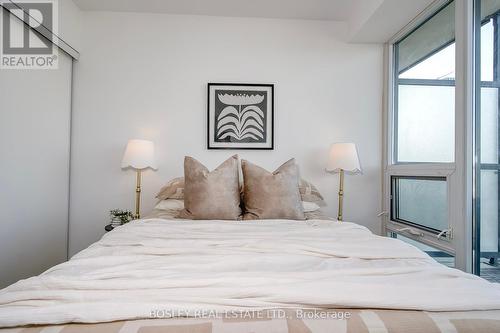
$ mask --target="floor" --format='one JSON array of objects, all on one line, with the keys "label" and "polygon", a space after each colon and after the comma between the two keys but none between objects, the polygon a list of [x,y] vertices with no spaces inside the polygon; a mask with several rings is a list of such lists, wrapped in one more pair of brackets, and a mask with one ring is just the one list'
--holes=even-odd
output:
[{"label": "floor", "polygon": [[[500,283],[500,266],[493,266],[486,263],[487,259],[484,259],[484,262],[482,262],[480,267],[481,271],[481,277],[482,277],[491,282],[493,282]],[[439,257],[441,256],[435,257],[433,256],[435,260],[442,264],[450,267],[454,267],[454,258],[449,256],[445,257]]]},{"label": "floor", "polygon": [[500,283],[500,266],[492,266],[485,263],[481,263],[481,277],[482,277],[492,282]]}]

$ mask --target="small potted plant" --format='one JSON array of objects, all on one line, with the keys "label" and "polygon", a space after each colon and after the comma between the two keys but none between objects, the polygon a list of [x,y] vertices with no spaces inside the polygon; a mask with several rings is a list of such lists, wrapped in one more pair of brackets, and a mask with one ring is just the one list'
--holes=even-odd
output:
[{"label": "small potted plant", "polygon": [[110,210],[111,226],[115,227],[127,223],[133,219],[133,215],[131,211],[118,209],[112,209],[114,210]]}]

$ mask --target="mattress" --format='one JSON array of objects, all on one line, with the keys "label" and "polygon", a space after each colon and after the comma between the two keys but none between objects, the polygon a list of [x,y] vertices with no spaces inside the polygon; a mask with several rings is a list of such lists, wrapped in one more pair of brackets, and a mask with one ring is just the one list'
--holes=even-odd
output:
[{"label": "mattress", "polygon": [[[314,325],[344,325],[345,330],[354,324],[357,328],[399,326],[420,321],[451,332],[494,325],[485,332],[495,332],[500,316],[500,285],[439,264],[426,254],[411,245],[395,239],[373,235],[367,228],[352,223],[318,220],[300,221],[278,220],[252,221],[205,221],[146,219],[131,222],[104,235],[102,239],[76,255],[68,262],[58,265],[38,276],[23,280],[0,291],[0,328],[30,325],[72,325],[76,323],[111,325],[170,325],[211,323],[210,330],[240,321],[244,325],[256,325],[262,322],[283,327],[276,331]],[[337,308],[337,313],[352,312],[352,318],[327,317],[322,319],[303,317],[304,313],[328,313]],[[281,309],[286,315],[250,317],[246,313],[267,313]],[[72,331],[84,326],[77,325],[67,329]],[[176,317],[192,317],[183,320]]]}]

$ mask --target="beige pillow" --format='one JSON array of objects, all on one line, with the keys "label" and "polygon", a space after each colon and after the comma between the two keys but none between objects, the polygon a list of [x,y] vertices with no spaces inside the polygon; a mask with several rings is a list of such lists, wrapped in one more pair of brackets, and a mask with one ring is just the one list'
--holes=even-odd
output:
[{"label": "beige pillow", "polygon": [[313,202],[304,201],[300,202],[302,203],[304,213],[313,212],[319,210],[320,210],[320,206]]},{"label": "beige pillow", "polygon": [[305,202],[311,202],[315,203],[320,206],[326,206],[326,202],[325,202],[323,197],[320,193],[318,189],[311,183],[303,179],[301,179],[299,185],[299,189],[301,197],[301,200]]},{"label": "beige pillow", "polygon": [[283,219],[304,220],[305,218],[299,190],[299,170],[293,158],[285,163],[272,173],[243,159],[242,161],[242,168],[244,180],[244,194],[243,198],[245,210],[244,220],[261,219]]},{"label": "beige pillow", "polygon": [[239,219],[241,214],[240,203],[238,168],[238,156],[234,155],[211,172],[203,165],[193,158],[185,156],[184,165],[185,180],[184,197],[184,209],[179,216],[182,218],[195,219],[206,219],[235,220]]},{"label": "beige pillow", "polygon": [[[184,200],[184,188],[185,186],[184,177],[178,177],[171,180],[165,185],[162,187],[156,196],[160,201],[169,199]],[[239,171],[240,190],[241,194],[243,190],[242,183],[243,185],[243,180],[240,167],[238,167]]]},{"label": "beige pillow", "polygon": [[158,202],[154,208],[155,209],[159,210],[180,211],[185,208],[184,207],[184,200],[172,199],[165,199],[167,200],[162,200]]},{"label": "beige pillow", "polygon": [[171,199],[183,200],[184,198],[184,177],[179,177],[171,180],[164,186],[160,189],[159,193],[155,196],[160,200],[164,200]]},{"label": "beige pillow", "polygon": [[316,210],[318,211],[310,212],[305,212],[305,216],[306,220],[324,220],[335,221],[338,219],[329,216],[320,210]]}]

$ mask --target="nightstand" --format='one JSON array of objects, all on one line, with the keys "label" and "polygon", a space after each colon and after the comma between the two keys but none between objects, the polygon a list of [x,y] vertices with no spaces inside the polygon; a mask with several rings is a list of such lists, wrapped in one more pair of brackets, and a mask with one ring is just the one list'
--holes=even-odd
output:
[{"label": "nightstand", "polygon": [[106,225],[104,229],[105,229],[106,232],[112,231],[114,228],[111,224],[107,224],[109,225]]}]

